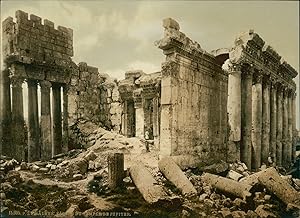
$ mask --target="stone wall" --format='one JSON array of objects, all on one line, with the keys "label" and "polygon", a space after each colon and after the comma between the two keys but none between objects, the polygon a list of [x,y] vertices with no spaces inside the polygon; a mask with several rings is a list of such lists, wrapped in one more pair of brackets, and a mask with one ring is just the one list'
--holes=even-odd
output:
[{"label": "stone wall", "polygon": [[83,62],[80,62],[78,66],[79,71],[72,76],[71,82],[69,86],[69,115],[71,124],[76,122],[79,120],[85,120],[114,131],[118,132],[120,131],[121,117],[121,108],[119,100],[119,94],[117,84],[117,82],[105,74],[100,74],[97,68],[90,66]]},{"label": "stone wall", "polygon": [[159,48],[162,49],[166,56],[166,60],[162,65],[161,100],[161,118],[160,151],[162,155],[185,156],[190,156],[202,162],[214,162],[218,160],[226,158],[227,128],[227,115],[226,111],[227,103],[227,84],[228,76],[221,68],[213,56],[202,49],[200,45],[187,37],[179,30],[179,24],[175,21],[171,19],[165,19],[163,25],[165,29],[164,38],[157,42]]}]

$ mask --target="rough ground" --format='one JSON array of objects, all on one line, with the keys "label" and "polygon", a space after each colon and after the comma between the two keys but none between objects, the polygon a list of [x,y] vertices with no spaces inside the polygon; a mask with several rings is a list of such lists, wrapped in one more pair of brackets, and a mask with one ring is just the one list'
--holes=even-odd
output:
[{"label": "rough ground", "polygon": [[[221,193],[201,181],[201,176],[204,171],[236,179],[247,176],[251,174],[243,163],[228,164],[221,162],[205,168],[188,169],[184,173],[197,189],[197,195],[193,197],[182,196],[177,188],[164,178],[158,169],[158,154],[154,147],[150,148],[150,152],[146,151],[144,142],[136,138],[127,138],[94,126],[89,123],[82,123],[79,128],[90,146],[86,149],[72,150],[65,154],[57,156],[48,162],[37,162],[28,164],[24,162],[19,163],[6,157],[1,157],[1,212],[6,213],[28,215],[44,215],[48,217],[71,217],[78,215],[94,217],[99,216],[122,216],[130,215],[136,217],[257,217],[296,217],[300,214],[287,209],[284,204],[266,189],[258,187],[251,199],[247,201],[231,196],[226,193]],[[140,161],[148,168],[158,183],[163,186],[169,196],[179,196],[181,200],[181,205],[148,205],[133,183],[128,173],[124,180],[124,186],[114,191],[110,190],[107,185],[107,157],[110,152],[124,152],[126,170],[133,162]],[[285,178],[299,191],[299,181],[286,176]],[[110,214],[102,213],[110,210]]]}]

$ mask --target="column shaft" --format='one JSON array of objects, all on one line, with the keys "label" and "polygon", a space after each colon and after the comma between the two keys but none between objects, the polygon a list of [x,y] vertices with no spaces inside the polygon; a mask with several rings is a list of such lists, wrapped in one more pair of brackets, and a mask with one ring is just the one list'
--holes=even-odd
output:
[{"label": "column shaft", "polygon": [[28,132],[28,161],[31,162],[35,161],[40,159],[40,154],[39,137],[39,133],[38,112],[38,108],[37,87],[37,82],[32,80],[28,80]]},{"label": "column shaft", "polygon": [[68,141],[69,137],[68,130],[68,121],[69,117],[68,112],[68,88],[65,84],[63,87],[63,151],[66,152],[68,151]]},{"label": "column shaft", "polygon": [[283,99],[283,115],[282,113],[283,118],[282,135],[282,162],[283,166],[287,166],[288,160],[288,96],[287,89],[284,90]]},{"label": "column shaft", "polygon": [[19,161],[25,160],[25,155],[26,139],[27,141],[25,126],[23,107],[23,92],[22,88],[23,78],[19,78],[13,77],[11,78],[12,84],[12,130],[13,128],[12,147],[14,151],[13,156],[13,157]]},{"label": "column shaft", "polygon": [[52,113],[53,119],[52,117],[53,125],[53,129],[52,148],[52,155],[54,156],[61,153],[62,151],[62,122],[61,103],[61,86],[58,84],[54,84],[56,83],[52,84]]},{"label": "column shaft", "polygon": [[6,69],[2,71],[0,71],[0,75],[1,83],[0,82],[1,88],[0,86],[1,103],[0,112],[1,124],[0,128],[1,128],[2,137],[0,139],[0,152],[4,155],[10,156],[14,153],[11,147],[12,143],[11,130],[11,123],[12,119],[11,110],[11,103],[10,84],[9,71]]},{"label": "column shaft", "polygon": [[135,102],[135,111],[136,127],[136,137],[143,138],[144,138],[144,112],[143,105],[141,101],[137,102]]},{"label": "column shaft", "polygon": [[51,118],[50,97],[50,93],[51,83],[47,81],[42,81],[41,83],[40,81],[41,91],[41,116],[40,120],[41,134],[41,157],[42,161],[51,159],[52,155],[52,141],[51,132],[52,128],[51,123]]},{"label": "column shaft", "polygon": [[262,134],[261,136],[262,130],[262,80],[261,75],[256,75],[254,83],[252,87],[252,132],[251,136],[252,142],[252,169],[258,169],[261,165],[261,151]]},{"label": "column shaft", "polygon": [[276,154],[276,165],[281,166],[282,166],[282,133],[283,111],[283,107],[282,109],[283,103],[282,104],[283,98],[283,94],[282,89],[283,88],[279,87],[277,93],[277,122],[276,129],[277,127],[277,131]]},{"label": "column shaft", "polygon": [[263,90],[262,113],[262,146],[261,161],[266,164],[268,163],[268,159],[270,150],[270,81],[267,77],[263,84]]},{"label": "column shaft", "polygon": [[288,133],[287,150],[287,161],[289,165],[292,161],[292,153],[293,135],[293,129],[292,112],[293,114],[292,107],[292,93],[290,91],[292,90],[289,90],[288,97],[287,102],[288,100]]},{"label": "column shaft", "polygon": [[251,69],[247,68],[248,69],[243,69],[242,75],[241,86],[241,161],[245,163],[250,170],[251,166],[251,140],[252,118],[252,73]]},{"label": "column shaft", "polygon": [[293,92],[292,99],[292,121],[293,137],[292,154],[292,160],[295,161],[296,157],[296,149],[297,137],[298,133],[296,127],[296,94],[297,93]]},{"label": "column shaft", "polygon": [[272,82],[271,91],[271,95],[270,108],[271,112],[270,113],[270,151],[271,157],[273,162],[276,162],[276,146],[277,128],[277,87],[275,83],[276,82]]}]

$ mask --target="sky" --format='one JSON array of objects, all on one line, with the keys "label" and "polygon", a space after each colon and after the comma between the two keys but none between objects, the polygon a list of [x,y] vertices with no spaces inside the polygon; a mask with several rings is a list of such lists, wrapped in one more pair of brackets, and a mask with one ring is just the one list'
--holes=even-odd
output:
[{"label": "sky", "polygon": [[[239,33],[252,29],[262,37],[266,43],[270,45],[290,64],[299,72],[299,1],[150,1],[79,1],[57,1],[3,0],[1,4],[1,21],[9,16],[14,17],[16,10],[20,9],[30,14],[34,14],[54,22],[56,26],[60,25],[72,28],[74,33],[74,55],[73,60],[77,63],[86,61],[89,65],[98,67],[101,73],[107,73],[111,76],[120,79],[124,78],[124,73],[128,70],[142,69],[145,73],[149,73],[160,70],[164,57],[162,51],[155,46],[154,42],[162,38],[163,34],[162,19],[170,17],[178,21],[182,32],[199,43],[203,49],[210,51],[218,48],[231,47],[235,38]],[[297,106],[299,106],[299,95]],[[298,117],[298,128],[300,122]]]}]

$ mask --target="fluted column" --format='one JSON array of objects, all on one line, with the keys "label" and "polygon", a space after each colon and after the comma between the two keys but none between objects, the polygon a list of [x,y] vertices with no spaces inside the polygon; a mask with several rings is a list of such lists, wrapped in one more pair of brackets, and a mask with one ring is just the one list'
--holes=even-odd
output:
[{"label": "fluted column", "polygon": [[252,70],[250,66],[242,67],[241,93],[241,161],[245,163],[250,170],[251,166],[251,150],[252,152],[251,144],[251,140],[252,118]]},{"label": "fluted column", "polygon": [[268,163],[268,159],[270,152],[270,79],[268,76],[266,79],[265,77],[263,81],[262,92],[263,97],[262,102],[262,138],[261,151],[262,149],[261,158],[261,162],[266,164]]},{"label": "fluted column", "polygon": [[292,121],[293,137],[292,154],[292,160],[295,161],[296,157],[296,149],[297,137],[298,133],[296,127],[296,94],[293,90],[292,97]]},{"label": "fluted column", "polygon": [[287,163],[290,164],[291,164],[292,160],[292,155],[293,133],[293,122],[292,117],[293,113],[292,106],[292,90],[289,90],[288,93],[288,100],[287,98],[288,104],[288,132],[287,149]]},{"label": "fluted column", "polygon": [[9,73],[8,69],[3,69],[5,70],[0,71],[0,93],[1,97],[0,110],[0,121],[1,127],[0,125],[1,130],[0,147],[0,152],[4,155],[11,156],[13,153],[12,145],[11,128],[12,115],[11,114],[11,101],[10,82]]},{"label": "fluted column", "polygon": [[283,115],[282,113],[283,118],[282,135],[282,162],[283,166],[287,166],[288,162],[288,91],[287,87],[285,87],[283,93]]},{"label": "fluted column", "polygon": [[30,162],[35,161],[40,159],[40,155],[39,136],[39,131],[38,112],[38,108],[37,87],[37,82],[33,80],[29,80],[27,81],[28,87],[28,161]]},{"label": "fluted column", "polygon": [[69,137],[68,130],[68,116],[69,118],[68,111],[68,89],[69,89],[66,84],[65,86],[64,84],[63,89],[63,151],[66,152],[68,151],[68,142]]},{"label": "fluted column", "polygon": [[58,154],[62,153],[62,122],[61,103],[61,88],[60,84],[53,83],[52,86],[52,114],[53,118],[52,119],[53,123],[53,127],[52,149],[52,155],[54,156]]},{"label": "fluted column", "polygon": [[42,161],[51,159],[52,155],[52,144],[51,129],[52,131],[51,118],[50,97],[50,93],[51,83],[47,81],[42,81],[40,82],[41,92],[41,115],[40,119],[41,137],[41,157]]},{"label": "fluted column", "polygon": [[261,165],[261,155],[262,149],[261,151],[262,135],[262,75],[263,74],[259,73],[257,75],[256,73],[253,81],[252,92],[252,132],[251,136],[252,140],[252,169],[258,169]]},{"label": "fluted column", "polygon": [[13,157],[19,161],[25,160],[25,150],[27,137],[26,136],[25,125],[23,107],[23,91],[22,86],[24,79],[22,78],[15,77],[11,77],[12,91],[12,130],[13,128],[12,146],[14,153],[13,152]]},{"label": "fluted column", "polygon": [[277,128],[277,85],[275,79],[272,79],[271,82],[271,90],[270,109],[270,149],[270,153],[272,160],[272,161],[276,163],[276,146]]},{"label": "fluted column", "polygon": [[136,129],[135,131],[136,137],[143,138],[144,138],[144,110],[142,102],[142,99],[138,98],[139,99],[135,99],[134,105],[135,109],[135,124]]},{"label": "fluted column", "polygon": [[277,126],[276,124],[277,132],[277,136],[276,141],[277,139],[276,146],[276,165],[281,166],[282,166],[282,134],[283,110],[283,102],[282,104],[283,98],[283,91],[281,86],[278,86],[277,93]]}]

